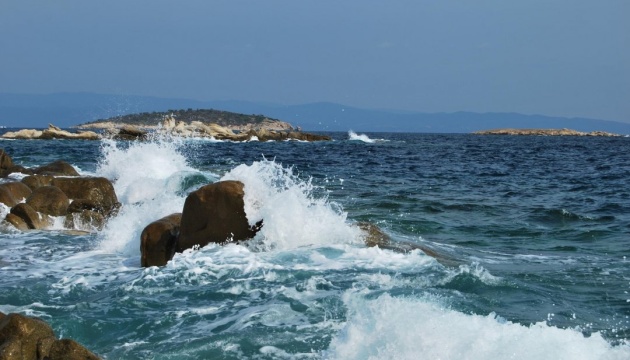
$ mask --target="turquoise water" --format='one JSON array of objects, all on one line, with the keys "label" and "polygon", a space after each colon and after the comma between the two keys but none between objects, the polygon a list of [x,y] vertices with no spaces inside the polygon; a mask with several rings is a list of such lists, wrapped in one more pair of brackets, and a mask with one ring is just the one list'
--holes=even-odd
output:
[{"label": "turquoise water", "polygon": [[[415,359],[419,358],[468,359],[508,358],[523,359],[630,359],[630,138],[499,137],[466,135],[332,133],[335,142],[234,143],[197,140],[132,143],[69,141],[0,141],[0,145],[22,166],[38,166],[61,158],[71,163],[83,174],[112,178],[123,209],[101,232],[81,236],[67,235],[62,228],[28,233],[0,230],[0,310],[38,316],[49,322],[60,336],[73,338],[108,359],[250,359]],[[161,217],[181,210],[186,194],[204,184],[222,179],[239,179],[245,183],[246,209],[250,222],[263,218],[266,223],[258,237],[246,245],[211,246],[177,255],[166,267],[140,268],[139,237],[144,226]],[[365,247],[353,222],[372,221],[399,243],[418,243],[450,259],[446,266],[420,251],[402,252]]]}]

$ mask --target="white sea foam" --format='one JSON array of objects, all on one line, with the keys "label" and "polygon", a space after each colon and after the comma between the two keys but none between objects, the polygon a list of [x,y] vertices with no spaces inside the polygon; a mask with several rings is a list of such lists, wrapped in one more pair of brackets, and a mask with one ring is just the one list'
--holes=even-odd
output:
[{"label": "white sea foam", "polygon": [[512,323],[493,314],[485,316],[464,314],[441,306],[439,301],[415,298],[398,298],[385,294],[374,300],[368,300],[355,292],[349,291],[344,296],[344,301],[349,311],[348,321],[332,342],[328,350],[323,353],[325,359],[533,359],[565,359],[569,360],[592,359],[630,359],[630,347],[626,345],[613,347],[596,332],[586,339],[579,330],[551,327],[542,322],[528,326]]},{"label": "white sea foam", "polygon": [[361,141],[367,143],[373,143],[376,141],[363,134],[358,134],[351,130],[348,132],[349,140],[354,141]]},{"label": "white sea foam", "polygon": [[245,184],[245,210],[249,223],[252,225],[261,220],[265,221],[257,237],[265,249],[286,249],[309,245],[338,244],[356,243],[360,238],[360,230],[346,223],[346,213],[339,210],[336,204],[330,203],[324,198],[316,198],[313,193],[314,187],[310,180],[302,180],[295,174],[291,168],[283,168],[281,164],[268,160],[256,161],[251,165],[239,165],[224,176],[221,180],[239,180]]},{"label": "white sea foam", "polygon": [[105,228],[99,235],[102,239],[101,250],[126,253],[130,255],[138,255],[140,233],[146,225],[169,214],[182,211],[184,196],[180,194],[182,181],[189,175],[199,174],[199,172],[189,166],[185,157],[179,150],[180,143],[173,141],[147,142],[131,143],[128,148],[120,147],[115,141],[105,141],[102,149],[103,159],[97,169],[96,174],[113,180],[116,193],[123,206],[117,216],[109,220]]}]

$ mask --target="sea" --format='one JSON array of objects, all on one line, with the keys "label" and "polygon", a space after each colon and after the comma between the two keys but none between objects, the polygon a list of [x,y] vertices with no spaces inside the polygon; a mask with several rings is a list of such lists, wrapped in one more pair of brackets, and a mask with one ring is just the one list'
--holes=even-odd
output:
[{"label": "sea", "polygon": [[[0,230],[0,311],[39,317],[49,323],[59,337],[73,339],[106,359],[630,359],[630,137],[485,136],[468,134],[371,133],[338,132],[325,142],[225,142],[208,139],[156,138],[147,142],[60,140],[0,140],[0,145],[18,164],[33,168],[59,159],[69,162],[84,176],[104,176],[113,181],[122,209],[101,231],[70,232],[60,221],[50,230],[21,232],[3,225]],[[264,226],[253,240],[240,244],[210,245],[178,253],[165,267],[140,267],[140,233],[151,222],[182,209],[187,194],[205,184],[233,178],[245,184],[245,209],[250,223],[263,218]],[[366,247],[358,222],[372,222],[391,238],[392,247]],[[6,181],[20,180],[24,174],[12,174]],[[1,207],[0,218],[9,210]]]}]

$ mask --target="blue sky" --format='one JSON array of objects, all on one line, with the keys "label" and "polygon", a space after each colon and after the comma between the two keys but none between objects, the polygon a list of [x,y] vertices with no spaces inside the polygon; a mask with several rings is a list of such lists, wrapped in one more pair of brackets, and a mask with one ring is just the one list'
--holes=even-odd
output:
[{"label": "blue sky", "polygon": [[592,118],[630,122],[630,0],[585,1],[581,0],[475,1],[453,0],[377,1],[369,0],[325,1],[274,0],[176,1],[150,0],[119,1],[58,0],[54,1],[2,0],[0,6],[0,92],[19,93],[90,92],[127,95],[145,95],[211,100],[243,100],[290,104],[329,101],[358,107],[436,112],[472,111],[481,112],[509,112]]}]

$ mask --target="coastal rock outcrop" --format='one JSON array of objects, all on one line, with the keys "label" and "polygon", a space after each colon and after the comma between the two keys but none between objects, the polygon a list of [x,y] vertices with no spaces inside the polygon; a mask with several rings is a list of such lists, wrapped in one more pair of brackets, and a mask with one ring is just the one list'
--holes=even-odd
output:
[{"label": "coastal rock outcrop", "polygon": [[498,129],[479,131],[473,133],[477,135],[518,135],[541,136],[614,136],[620,136],[620,135],[602,131],[582,132],[570,129],[518,129],[507,128],[503,129]]},{"label": "coastal rock outcrop", "polygon": [[148,225],[143,231],[141,235],[141,266],[145,267],[154,266],[163,266],[172,258],[176,251],[177,240],[179,235],[182,213],[175,213],[158,220]]},{"label": "coastal rock outcrop", "polygon": [[258,229],[249,225],[244,209],[244,184],[239,181],[222,181],[204,186],[188,195],[185,201],[182,213],[180,232],[176,248],[179,252],[197,245],[202,247],[210,243],[221,243],[244,240],[254,237]]},{"label": "coastal rock outcrop", "polygon": [[[85,230],[102,229],[106,220],[116,212],[120,206],[113,185],[108,179],[100,177],[80,177],[77,171],[68,163],[61,161],[57,161],[33,170],[39,174],[27,176],[20,182],[16,181],[0,184],[0,203],[11,209],[3,221],[22,231],[30,229],[45,229],[50,227],[54,221],[53,217],[65,217],[64,224],[66,228]],[[13,160],[3,151],[5,164],[11,164]]]},{"label": "coastal rock outcrop", "polygon": [[248,222],[244,208],[244,184],[239,181],[222,181],[204,186],[188,195],[181,214],[175,213],[154,222],[145,227],[141,235],[141,266],[161,266],[166,264],[173,256],[175,252],[180,252],[198,246],[202,247],[212,243],[224,244],[229,242],[247,240],[253,238],[262,226],[262,221],[252,227]]},{"label": "coastal rock outcrop", "polygon": [[45,322],[37,318],[29,317],[15,313],[8,314],[6,315],[0,312],[0,359],[6,360],[96,360],[100,358],[75,341],[68,339],[57,339],[51,327]]},{"label": "coastal rock outcrop", "polygon": [[9,139],[65,139],[92,140],[98,140],[102,137],[96,133],[91,131],[81,131],[74,133],[61,129],[51,124],[50,123],[48,129],[43,130],[29,129],[24,129],[14,132],[8,132],[2,135],[2,138]]}]

